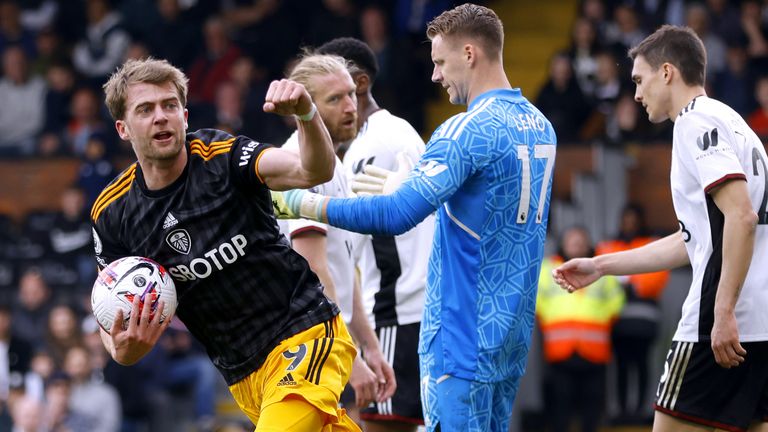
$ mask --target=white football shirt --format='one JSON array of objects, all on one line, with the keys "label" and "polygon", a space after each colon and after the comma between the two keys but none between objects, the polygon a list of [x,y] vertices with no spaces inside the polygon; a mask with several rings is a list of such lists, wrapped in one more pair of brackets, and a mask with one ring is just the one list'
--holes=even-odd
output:
[{"label": "white football shirt", "polygon": [[[376,328],[394,325],[404,325],[420,322],[423,310],[427,271],[434,233],[434,215],[430,215],[410,231],[398,236],[361,236],[358,265],[360,273],[364,307],[371,323]],[[397,167],[396,155],[402,151],[406,152],[415,165],[425,151],[425,144],[413,127],[406,121],[391,114],[386,110],[379,110],[371,115],[361,129],[344,156],[344,168],[350,180],[368,164],[394,171]]]},{"label": "white football shirt", "polygon": [[759,217],[752,261],[735,309],[741,342],[768,341],[768,257],[768,227],[766,217],[766,203],[768,199],[767,156],[763,145],[756,135],[733,109],[719,101],[700,95],[681,111],[674,125],[671,172],[670,177],[674,208],[680,224],[693,271],[692,284],[683,306],[681,319],[674,337],[676,341],[693,342],[709,340],[714,318],[714,306],[722,265],[723,215],[708,192],[728,180],[740,181],[746,180],[751,201]]},{"label": "white football shirt", "polygon": [[[335,286],[337,302],[346,325],[351,322],[353,310],[353,290],[355,274],[355,266],[352,249],[353,245],[352,237],[354,233],[318,222],[305,219],[293,219],[289,220],[279,220],[279,225],[282,232],[290,240],[293,235],[310,230],[326,233],[327,262],[330,274]],[[333,178],[328,182],[314,187],[309,190],[315,193],[332,197],[348,197],[351,193],[341,161],[337,157]],[[282,148],[299,152],[298,133],[294,132],[285,143]]]}]

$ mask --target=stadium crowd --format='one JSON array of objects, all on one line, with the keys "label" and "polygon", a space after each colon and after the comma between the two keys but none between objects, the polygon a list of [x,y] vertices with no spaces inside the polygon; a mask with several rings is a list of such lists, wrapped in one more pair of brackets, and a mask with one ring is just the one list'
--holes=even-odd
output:
[{"label": "stadium crowd", "polygon": [[[101,190],[133,157],[131,147],[119,139],[103,104],[102,86],[114,69],[129,58],[160,57],[183,69],[189,77],[190,131],[205,126],[281,144],[292,133],[292,125],[282,117],[266,114],[261,108],[269,81],[284,76],[302,46],[318,46],[336,37],[353,36],[365,41],[375,52],[380,70],[373,93],[381,106],[406,120],[425,137],[425,104],[431,97],[443,97],[428,81],[431,68],[429,45],[424,43],[424,24],[459,1],[249,0],[0,0],[0,102],[0,160],[78,160],[77,179],[60,198],[59,211],[30,211],[21,221],[0,213],[0,430],[90,431],[205,430],[250,430],[246,424],[226,424],[216,417],[221,380],[208,358],[180,323],[174,323],[155,350],[135,367],[122,367],[112,360],[102,347],[96,322],[89,314],[89,292],[96,274],[88,209]],[[663,23],[688,25],[703,39],[709,59],[707,93],[733,107],[763,140],[768,143],[768,1],[751,0],[661,1],[581,0],[571,32],[571,43],[551,58],[549,74],[538,95],[527,95],[552,122],[561,145],[587,145],[597,142],[620,149],[633,142],[670,141],[672,123],[651,124],[635,99],[627,50]],[[642,226],[617,235],[623,241],[652,236]],[[619,280],[627,293],[626,304],[638,297],[630,280]],[[605,415],[603,396],[597,394],[597,418]],[[658,302],[658,286],[641,304]],[[630,409],[625,416],[642,416],[642,409]],[[584,245],[585,254],[594,252],[590,245]]]}]

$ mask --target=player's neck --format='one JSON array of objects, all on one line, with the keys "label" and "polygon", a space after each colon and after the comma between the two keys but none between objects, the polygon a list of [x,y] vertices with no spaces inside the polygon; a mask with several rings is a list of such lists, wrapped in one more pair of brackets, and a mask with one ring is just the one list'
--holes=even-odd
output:
[{"label": "player's neck", "polygon": [[490,67],[476,70],[474,74],[474,78],[469,90],[467,101],[468,107],[476,97],[488,91],[499,89],[511,89],[512,87],[502,67],[498,66],[499,67]]},{"label": "player's neck", "polygon": [[706,96],[706,92],[703,86],[687,86],[683,85],[678,91],[674,92],[671,105],[671,109],[668,114],[670,120],[674,122],[677,118],[679,113],[695,98],[699,96]]},{"label": "player's neck", "polygon": [[368,119],[372,114],[381,109],[375,100],[370,93],[358,97],[358,126],[361,127]]},{"label": "player's neck", "polygon": [[182,149],[177,158],[172,161],[160,161],[143,158],[139,158],[141,169],[146,186],[150,190],[160,190],[170,185],[179,178],[182,174],[186,165],[188,156],[185,148]]}]

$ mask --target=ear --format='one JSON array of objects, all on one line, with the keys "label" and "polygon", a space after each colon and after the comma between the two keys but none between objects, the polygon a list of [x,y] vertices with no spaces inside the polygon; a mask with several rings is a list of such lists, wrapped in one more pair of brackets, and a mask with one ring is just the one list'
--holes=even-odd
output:
[{"label": "ear", "polygon": [[185,132],[188,128],[188,109],[185,108],[184,111],[184,130]]},{"label": "ear", "polygon": [[115,125],[116,129],[120,138],[125,141],[130,141],[130,134],[124,121],[122,120],[116,120]]},{"label": "ear", "polygon": [[663,75],[662,75],[665,82],[666,83],[670,83],[672,79],[672,76],[674,71],[674,67],[669,63],[664,63],[661,67]]},{"label": "ear", "polygon": [[471,66],[473,65],[476,60],[477,55],[475,46],[471,44],[465,44],[462,51],[462,55],[466,62]]},{"label": "ear", "polygon": [[356,87],[356,93],[359,95],[368,93],[370,86],[370,77],[365,73],[358,73],[353,79],[355,83]]}]

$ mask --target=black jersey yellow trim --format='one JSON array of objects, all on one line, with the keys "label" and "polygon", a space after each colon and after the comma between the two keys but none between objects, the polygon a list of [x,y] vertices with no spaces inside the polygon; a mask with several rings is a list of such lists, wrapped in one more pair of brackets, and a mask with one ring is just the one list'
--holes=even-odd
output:
[{"label": "black jersey yellow trim", "polygon": [[195,140],[190,144],[190,149],[194,151],[198,151],[205,156],[215,151],[223,149],[227,149],[231,148],[232,142],[220,142],[212,143],[208,145],[203,144],[200,140]]},{"label": "black jersey yellow trim", "polygon": [[258,168],[261,157],[269,150],[274,149],[274,147],[269,147],[259,153],[254,164],[254,170],[258,180],[263,184],[266,184],[260,173]]},{"label": "black jersey yellow trim", "polygon": [[209,144],[204,143],[201,139],[196,139],[190,142],[190,153],[195,154],[201,157],[206,161],[219,154],[230,152],[233,142],[237,139],[233,137],[225,141],[216,141]]},{"label": "black jersey yellow trim", "polygon": [[106,207],[128,191],[135,177],[136,163],[134,163],[111,185],[101,192],[101,193],[95,201],[91,211],[91,219],[95,222]]}]

